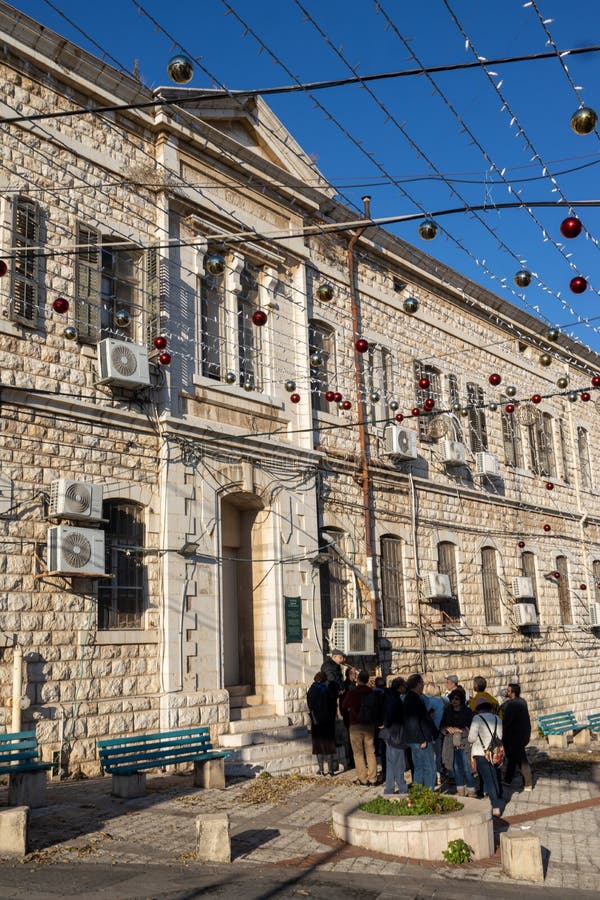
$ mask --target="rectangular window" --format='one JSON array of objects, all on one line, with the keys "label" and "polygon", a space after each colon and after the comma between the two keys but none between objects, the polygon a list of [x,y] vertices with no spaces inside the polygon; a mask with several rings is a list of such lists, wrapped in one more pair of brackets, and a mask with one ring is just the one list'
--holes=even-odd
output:
[{"label": "rectangular window", "polygon": [[[394,389],[393,384],[392,353],[387,349],[377,345],[371,345],[369,349],[367,379],[367,385],[370,399],[371,413],[371,422],[375,427],[384,428],[389,419],[388,404],[393,397]],[[376,396],[380,397],[378,400],[372,399]]]},{"label": "rectangular window", "polygon": [[556,475],[556,464],[552,423],[552,418],[549,413],[544,413],[536,422],[527,428],[531,458],[531,470],[536,474],[548,477]]},{"label": "rectangular window", "polygon": [[320,365],[315,366],[311,365],[311,392],[313,411],[330,412],[335,411],[335,406],[327,402],[325,394],[335,382],[334,334],[331,328],[320,322],[310,321],[309,326],[309,355],[317,354],[320,358]]},{"label": "rectangular window", "polygon": [[503,438],[505,465],[512,467],[522,467],[523,461],[521,435],[519,426],[514,415],[505,412],[504,408],[502,408],[501,415],[501,421]]},{"label": "rectangular window", "polygon": [[403,567],[402,556],[402,542],[398,537],[386,536],[381,539],[381,555],[380,562],[383,614],[383,621],[384,627],[400,627],[406,625]]},{"label": "rectangular window", "polygon": [[14,204],[13,225],[13,241],[15,257],[12,262],[11,283],[11,300],[10,315],[11,319],[25,325],[33,326],[37,325],[40,299],[40,258],[38,248],[40,244],[40,207],[33,201],[24,197],[19,197]]},{"label": "rectangular window", "polygon": [[262,329],[254,325],[252,317],[258,306],[259,291],[258,286],[259,266],[246,262],[240,274],[241,289],[237,297],[238,335],[238,358],[239,380],[240,386],[248,386],[257,391],[262,391],[262,369],[261,365],[262,343]]},{"label": "rectangular window", "polygon": [[523,552],[521,557],[522,571],[522,575],[530,579],[533,587],[533,599],[539,616],[539,609],[537,595],[537,583],[536,574],[535,557],[533,553],[528,551]]},{"label": "rectangular window", "polygon": [[100,235],[97,230],[83,225],[77,225],[77,240],[78,248],[76,260],[75,279],[75,290],[76,294],[75,309],[75,323],[78,333],[78,339],[85,343],[97,343],[100,338],[100,283],[101,279],[100,264]]},{"label": "rectangular window", "polygon": [[486,451],[488,447],[485,412],[484,409],[485,398],[483,389],[479,386],[472,383],[467,383],[467,399],[470,446],[473,453]]},{"label": "rectangular window", "polygon": [[[439,370],[433,366],[424,364],[419,361],[415,361],[414,365],[415,379],[415,393],[416,405],[422,408],[426,399],[433,399],[435,403],[435,408],[440,409],[442,405],[441,376]],[[428,432],[430,418],[427,416],[418,419],[419,437],[420,441],[429,441]],[[430,386],[426,387],[421,387],[419,382],[424,379],[428,380]]]},{"label": "rectangular window", "polygon": [[593,586],[594,598],[595,602],[600,603],[600,560],[594,560],[592,564],[592,573],[594,585]]},{"label": "rectangular window", "polygon": [[[132,340],[144,340],[140,330],[142,310],[139,293],[142,255],[140,251],[127,246],[121,247],[115,244],[115,238],[108,238],[106,246],[102,246],[101,255],[101,337],[128,338]],[[119,324],[119,316],[125,312],[129,318],[129,325],[124,327]]]},{"label": "rectangular window", "polygon": [[227,356],[224,337],[224,305],[225,299],[224,278],[207,273],[200,278],[201,330],[201,371],[203,376],[220,381],[223,377],[223,368]]},{"label": "rectangular window", "polygon": [[121,628],[140,628],[145,607],[144,529],[142,509],[135,504],[122,501],[108,501],[104,506],[104,517],[108,520],[105,526],[106,573],[114,575],[112,580],[101,581],[98,591],[99,629]]},{"label": "rectangular window", "polygon": [[154,351],[153,341],[162,332],[161,305],[163,272],[167,269],[167,261],[162,259],[157,248],[149,248],[145,254],[144,287],[144,303],[146,311],[146,343],[150,352]]},{"label": "rectangular window", "polygon": [[559,444],[559,451],[561,467],[561,473],[562,478],[565,483],[569,483],[568,457],[567,452],[567,444],[565,430],[565,425],[563,420],[559,418],[558,422]]},{"label": "rectangular window", "polygon": [[558,575],[557,584],[561,624],[572,624],[572,614],[570,598],[568,564],[566,556],[557,556],[555,562],[555,570]]},{"label": "rectangular window", "polygon": [[590,461],[589,444],[588,433],[586,429],[581,426],[577,426],[577,444],[580,473],[580,478],[581,488],[588,491],[592,490],[592,483]]},{"label": "rectangular window", "polygon": [[501,594],[497,566],[496,550],[491,547],[484,547],[481,551],[482,581],[484,606],[486,624],[491,625],[501,625]]},{"label": "rectangular window", "polygon": [[453,621],[460,621],[460,608],[458,592],[458,578],[456,558],[456,546],[451,542],[441,542],[437,544],[438,562],[438,573],[445,574],[449,577],[452,596],[442,602],[442,610],[448,618]]}]

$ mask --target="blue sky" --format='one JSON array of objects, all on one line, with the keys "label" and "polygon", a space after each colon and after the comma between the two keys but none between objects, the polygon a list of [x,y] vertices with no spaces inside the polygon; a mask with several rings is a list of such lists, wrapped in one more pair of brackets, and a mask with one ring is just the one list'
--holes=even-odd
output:
[{"label": "blue sky", "polygon": [[[575,135],[568,124],[580,97],[585,104],[600,109],[600,54],[564,58],[572,84],[557,59],[509,65],[484,67],[436,76],[433,82],[422,76],[371,83],[374,98],[360,86],[269,98],[270,105],[345,200],[359,205],[363,193],[371,194],[373,216],[388,216],[515,200],[520,190],[523,202],[592,199],[599,196],[600,137]],[[145,0],[141,13],[134,0],[104,0],[101,7],[72,0],[22,0],[18,8],[99,56],[101,51],[64,19],[57,9],[129,70],[136,63],[147,87],[168,83],[165,66],[179,44],[200,61],[191,87],[212,86],[210,78],[234,90],[294,83],[286,69],[303,82],[348,77],[352,65],[360,75],[415,67],[416,63],[438,65],[545,51],[550,38],[560,50],[600,42],[600,4],[595,0],[550,0],[486,2],[479,0],[344,0],[181,0],[176,4]],[[478,220],[471,212],[438,219],[442,229],[433,243],[420,241],[415,223],[392,226],[391,230],[475,280],[600,350],[600,243],[600,210],[575,208],[591,236],[565,242],[558,229],[567,212],[557,208],[483,212]],[[521,261],[539,276],[519,298],[512,279]],[[577,273],[585,276],[593,287],[578,297],[569,291],[569,281]],[[575,324],[581,316],[591,322]]]}]

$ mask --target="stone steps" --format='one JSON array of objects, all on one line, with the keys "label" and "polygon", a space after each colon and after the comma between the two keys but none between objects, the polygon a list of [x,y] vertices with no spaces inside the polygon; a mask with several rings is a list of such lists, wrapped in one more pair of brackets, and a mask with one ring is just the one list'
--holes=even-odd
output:
[{"label": "stone steps", "polygon": [[254,763],[286,757],[294,757],[299,760],[310,763],[312,755],[311,742],[309,737],[301,741],[284,741],[268,744],[253,744],[232,750],[231,754],[228,759],[229,762],[235,762]]},{"label": "stone steps", "polygon": [[263,717],[254,719],[244,719],[237,721],[230,721],[229,726],[229,730],[230,734],[238,734],[246,732],[271,730],[290,725],[287,716],[274,716]]},{"label": "stone steps", "polygon": [[254,706],[241,706],[236,708],[230,707],[230,721],[254,720],[276,715],[275,707],[271,704],[262,704]]},{"label": "stone steps", "polygon": [[244,746],[249,746],[255,744],[264,744],[279,743],[291,740],[303,740],[309,735],[305,726],[293,726],[287,725],[282,727],[278,727],[272,730],[263,730],[251,731],[233,734],[223,734],[219,736],[219,746],[226,748],[238,748]]},{"label": "stone steps", "polygon": [[263,705],[263,699],[262,695],[256,694],[252,694],[244,695],[241,694],[230,696],[229,704],[231,709],[249,707],[254,707]]}]

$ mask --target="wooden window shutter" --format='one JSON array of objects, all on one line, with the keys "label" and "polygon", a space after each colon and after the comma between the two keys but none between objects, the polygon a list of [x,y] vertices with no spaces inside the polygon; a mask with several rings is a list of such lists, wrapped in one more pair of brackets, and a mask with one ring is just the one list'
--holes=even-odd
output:
[{"label": "wooden window shutter", "polygon": [[160,271],[161,263],[160,255],[157,248],[151,248],[146,251],[145,257],[144,284],[144,304],[146,327],[146,341],[149,351],[155,350],[153,343],[154,339],[161,334],[161,311],[160,307],[161,291]]},{"label": "wooden window shutter", "polygon": [[79,246],[76,259],[75,284],[75,326],[78,331],[78,339],[85,343],[97,343],[100,338],[100,313],[101,263],[100,235],[98,231],[88,226],[79,225],[77,229],[77,242]]},{"label": "wooden window shutter", "polygon": [[13,224],[13,241],[15,249],[15,256],[12,267],[11,292],[11,320],[30,326],[36,326],[38,322],[40,266],[40,259],[37,248],[40,242],[40,225],[41,215],[39,205],[26,197],[19,197],[14,203]]}]

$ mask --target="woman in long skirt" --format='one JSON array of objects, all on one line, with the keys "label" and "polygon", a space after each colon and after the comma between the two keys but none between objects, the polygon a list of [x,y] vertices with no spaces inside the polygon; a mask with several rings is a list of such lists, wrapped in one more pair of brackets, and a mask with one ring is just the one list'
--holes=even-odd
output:
[{"label": "woman in long skirt", "polygon": [[337,768],[335,761],[336,752],[335,735],[335,728],[337,709],[337,698],[328,685],[326,675],[320,671],[315,674],[313,683],[307,693],[307,701],[311,722],[312,752],[317,758],[319,774],[325,774],[324,767],[326,758],[328,765],[328,774],[333,775]]}]

